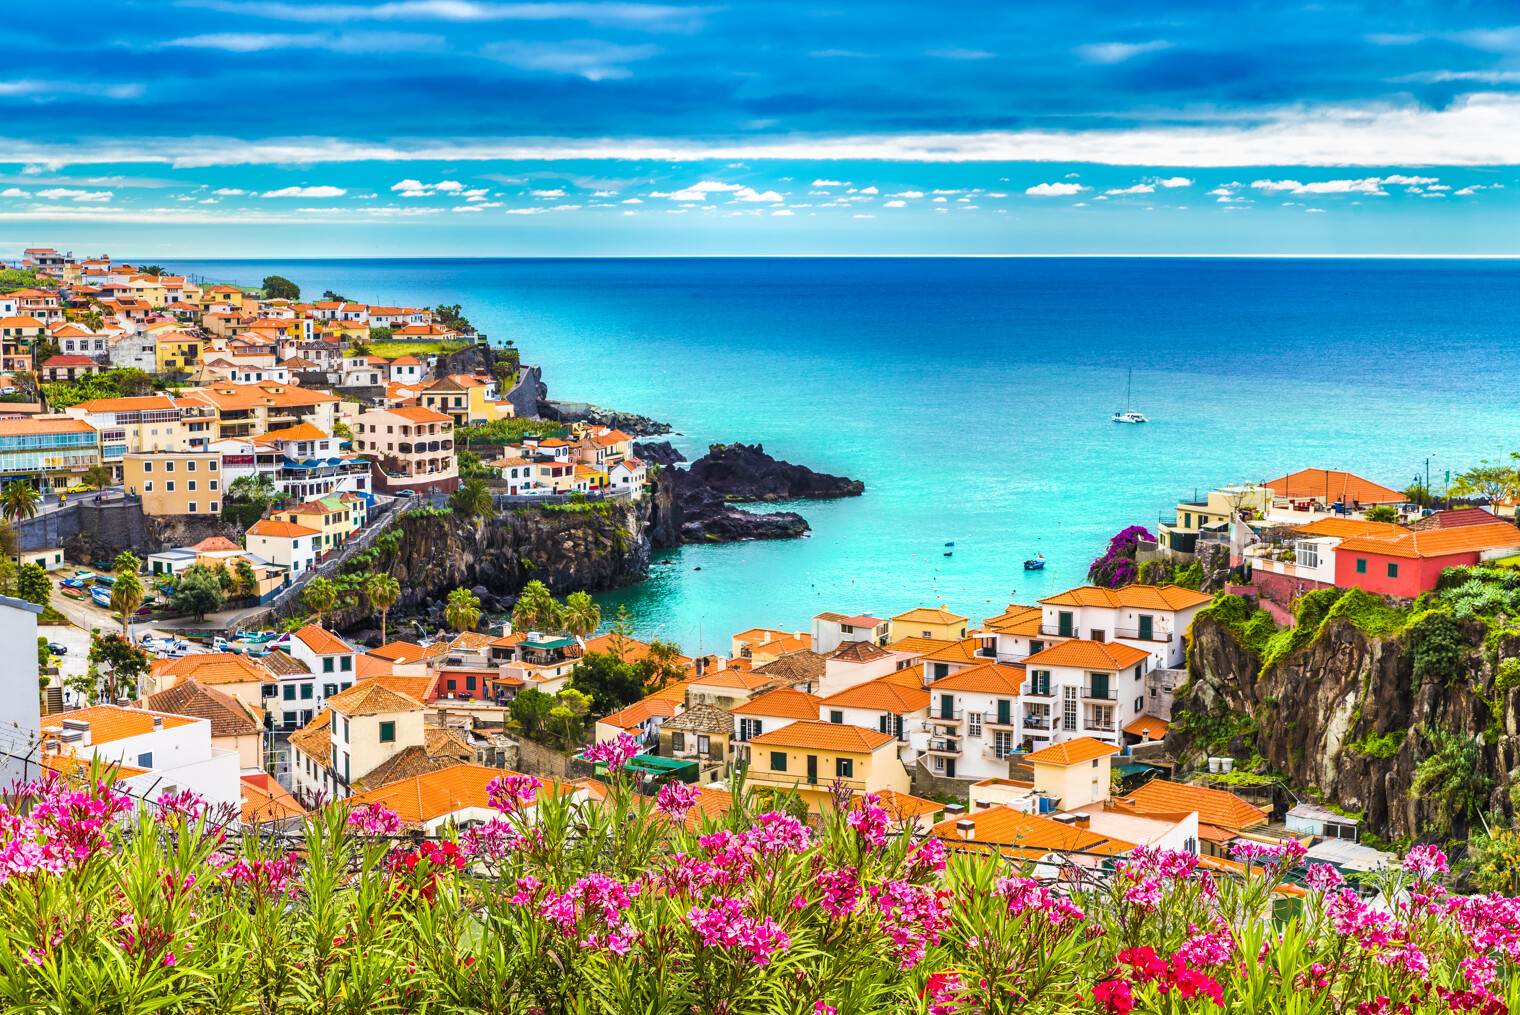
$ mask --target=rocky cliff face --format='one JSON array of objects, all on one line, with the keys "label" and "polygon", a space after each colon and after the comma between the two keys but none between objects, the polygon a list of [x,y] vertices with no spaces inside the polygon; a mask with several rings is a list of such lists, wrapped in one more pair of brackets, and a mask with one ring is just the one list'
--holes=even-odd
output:
[{"label": "rocky cliff face", "polygon": [[549,400],[541,395],[536,410],[540,418],[567,423],[580,422],[620,429],[633,436],[661,435],[672,432],[672,426],[637,414],[607,409],[588,403]]},{"label": "rocky cliff face", "polygon": [[[1463,648],[1454,669],[1443,679],[1416,680],[1410,632],[1390,637],[1371,637],[1345,616],[1329,619],[1314,640],[1262,670],[1260,657],[1228,627],[1205,614],[1193,623],[1187,681],[1176,702],[1167,747],[1175,758],[1196,760],[1203,751],[1208,718],[1235,713],[1255,719],[1255,732],[1236,735],[1225,750],[1217,739],[1212,749],[1244,760],[1255,754],[1296,788],[1364,817],[1365,827],[1384,838],[1428,836],[1442,825],[1435,817],[1438,801],[1411,795],[1416,767],[1431,749],[1422,729],[1442,728],[1480,739],[1480,771],[1493,781],[1488,807],[1510,812],[1509,786],[1520,779],[1520,688],[1497,693],[1491,657],[1485,654],[1486,625],[1476,621],[1458,622]],[[1498,640],[1497,660],[1520,656],[1520,637]]]},{"label": "rocky cliff face", "polygon": [[[413,514],[399,518],[392,528],[401,538],[390,569],[403,590],[391,617],[427,612],[431,601],[440,603],[454,588],[472,588],[488,608],[507,606],[530,580],[538,579],[558,596],[577,591],[603,591],[641,580],[647,573],[650,549],[649,529],[650,503],[646,501],[633,504],[609,503],[604,510],[573,511],[548,508],[526,508],[474,521],[451,515]],[[345,629],[374,623],[368,610],[361,607],[334,615],[334,626]]]},{"label": "rocky cliff face", "polygon": [[689,482],[710,489],[726,500],[738,502],[773,502],[800,499],[825,499],[862,495],[865,483],[843,477],[817,473],[806,467],[777,460],[764,453],[762,444],[747,446],[741,443],[726,445],[711,445],[707,455],[693,462],[687,472]]},{"label": "rocky cliff face", "polygon": [[752,539],[779,539],[800,537],[810,528],[805,519],[794,511],[758,513],[736,508],[714,491],[686,480],[687,472],[673,468],[661,469],[655,479],[651,536],[654,547],[671,548],[686,544],[730,542]]}]

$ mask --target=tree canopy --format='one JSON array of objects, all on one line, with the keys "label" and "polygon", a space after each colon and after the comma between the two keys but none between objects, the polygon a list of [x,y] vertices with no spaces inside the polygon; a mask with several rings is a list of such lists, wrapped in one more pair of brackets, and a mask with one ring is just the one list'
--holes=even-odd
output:
[{"label": "tree canopy", "polygon": [[573,669],[570,676],[570,688],[591,697],[593,711],[599,715],[609,714],[637,701],[644,696],[647,676],[652,668],[646,663],[627,663],[608,653],[591,652],[583,656]]},{"label": "tree canopy", "polygon": [[201,565],[193,565],[180,575],[170,596],[170,604],[178,611],[195,615],[198,621],[204,619],[205,614],[219,610],[224,603],[224,592],[219,578],[211,569]]},{"label": "tree canopy", "polygon": [[272,275],[264,279],[261,287],[267,299],[283,299],[295,301],[300,299],[300,287],[285,277]]}]

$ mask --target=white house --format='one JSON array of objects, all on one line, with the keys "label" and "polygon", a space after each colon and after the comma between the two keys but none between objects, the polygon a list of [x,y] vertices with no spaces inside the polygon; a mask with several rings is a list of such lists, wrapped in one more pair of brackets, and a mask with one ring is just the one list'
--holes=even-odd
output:
[{"label": "white house", "polygon": [[[289,652],[291,657],[305,664],[323,688],[322,699],[339,692],[337,690],[328,691],[326,687],[350,686],[354,680],[356,650],[331,632],[315,625],[307,625],[292,634]],[[319,709],[323,705],[319,699]]]},{"label": "white house", "polygon": [[262,518],[246,531],[245,544],[248,551],[295,574],[312,568],[322,552],[323,532],[298,524]]},{"label": "white house", "polygon": [[819,685],[819,693],[826,697],[878,678],[887,676],[911,665],[914,661],[912,655],[887,650],[870,641],[849,641],[837,646],[825,659],[825,673]]},{"label": "white house", "polygon": [[8,661],[0,671],[0,785],[10,787],[18,781],[29,781],[38,775],[36,748],[40,741],[41,731],[38,702],[37,619],[43,607],[12,597],[0,595],[0,657]]},{"label": "white house", "polygon": [[[1018,749],[1028,733],[1037,730],[1048,738],[1050,695],[1023,696],[1025,674],[1021,668],[987,662],[935,680],[926,689],[930,697],[926,727],[929,737],[924,760],[932,775],[976,780],[1009,775],[1008,755]],[[1027,702],[1027,709],[1021,709],[1021,702]],[[1043,721],[1045,726],[1029,726]]]},{"label": "white house", "polygon": [[647,467],[641,459],[628,458],[610,467],[608,474],[609,491],[627,493],[631,499],[639,499],[642,495],[647,472]]},{"label": "white house", "polygon": [[902,677],[884,677],[851,687],[820,700],[818,706],[818,718],[833,723],[866,727],[894,735],[899,742],[899,760],[910,766],[927,749],[931,738],[927,728],[930,700],[930,693],[916,683],[917,670],[906,670]]},{"label": "white house", "polygon": [[1084,586],[1041,600],[1041,634],[1058,638],[1079,638],[1099,642],[1116,641],[1144,651],[1150,658],[1151,668],[1178,668],[1185,662],[1184,635],[1196,613],[1211,602],[1212,596],[1177,586],[1156,586],[1135,584],[1112,590],[1090,586]]},{"label": "white house", "polygon": [[814,651],[826,655],[832,652],[843,642],[869,642],[883,647],[888,643],[890,622],[867,615],[849,616],[831,612],[826,612],[813,617],[812,630]]},{"label": "white house", "polygon": [[[1083,735],[1116,746],[1122,744],[1122,727],[1144,713],[1144,678],[1152,658],[1145,650],[1122,643],[1075,639],[1056,644],[1026,658],[1024,664],[1028,678],[1022,719],[1024,738],[1034,749]],[[1041,726],[1040,720],[1048,718],[1048,727]]]},{"label": "white house", "polygon": [[409,355],[404,355],[389,362],[389,381],[400,383],[422,383],[426,376],[426,369],[416,357]]},{"label": "white house", "polygon": [[103,705],[47,716],[42,724],[50,766],[61,766],[61,759],[73,759],[71,763],[85,763],[92,757],[122,765],[123,789],[154,800],[188,788],[213,805],[238,804],[241,799],[239,752],[212,747],[209,719],[110,705]]}]

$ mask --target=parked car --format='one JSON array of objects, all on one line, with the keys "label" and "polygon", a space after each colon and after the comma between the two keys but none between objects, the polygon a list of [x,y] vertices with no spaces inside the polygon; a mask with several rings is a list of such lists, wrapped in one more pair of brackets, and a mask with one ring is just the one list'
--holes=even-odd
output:
[{"label": "parked car", "polygon": [[61,656],[67,654],[67,646],[54,642],[48,642],[48,651],[54,655]]}]

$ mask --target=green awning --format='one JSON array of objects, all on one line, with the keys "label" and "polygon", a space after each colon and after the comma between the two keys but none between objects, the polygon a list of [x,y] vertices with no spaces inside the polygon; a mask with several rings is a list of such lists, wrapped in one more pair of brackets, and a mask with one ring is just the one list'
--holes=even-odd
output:
[{"label": "green awning", "polygon": [[1139,762],[1127,762],[1115,765],[1111,765],[1111,770],[1117,772],[1122,776],[1131,776],[1149,771],[1160,766],[1155,766]]}]

